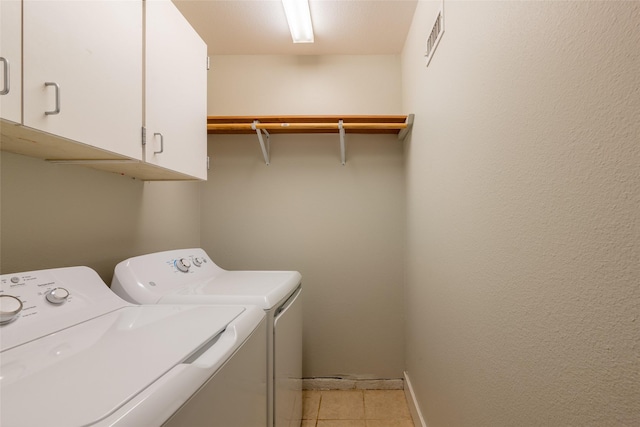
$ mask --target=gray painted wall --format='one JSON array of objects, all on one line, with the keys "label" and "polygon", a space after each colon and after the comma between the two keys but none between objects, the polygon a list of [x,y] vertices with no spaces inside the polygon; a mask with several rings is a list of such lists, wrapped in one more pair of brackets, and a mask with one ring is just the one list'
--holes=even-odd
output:
[{"label": "gray painted wall", "polygon": [[420,2],[403,54],[404,109],[416,112],[416,122],[407,151],[407,204],[406,367],[428,426],[581,426],[636,425],[640,419],[640,102],[640,8],[639,2],[445,2],[445,34],[429,67],[424,67],[424,43],[440,2]]},{"label": "gray painted wall", "polygon": [[[304,377],[401,378],[404,368],[403,259],[405,207],[403,145],[394,135],[347,135],[347,165],[341,166],[338,135],[272,135],[271,140],[271,165],[265,166],[256,135],[238,136],[212,135],[209,140],[209,153],[212,159],[208,182],[203,185],[202,246],[224,269],[276,269],[297,270],[302,273],[304,290]],[[231,115],[326,114],[400,114],[400,62],[397,56],[348,56],[303,58],[282,56],[223,56],[213,58],[209,84],[209,114]]]},{"label": "gray painted wall", "polygon": [[197,247],[200,243],[200,192],[198,183],[160,182],[143,182],[110,173],[93,170],[75,165],[50,164],[44,161],[2,151],[0,155],[0,247],[0,267],[2,274],[14,272],[78,265],[85,265],[95,269],[106,283],[110,283],[115,265],[122,260],[135,255],[179,247]]}]

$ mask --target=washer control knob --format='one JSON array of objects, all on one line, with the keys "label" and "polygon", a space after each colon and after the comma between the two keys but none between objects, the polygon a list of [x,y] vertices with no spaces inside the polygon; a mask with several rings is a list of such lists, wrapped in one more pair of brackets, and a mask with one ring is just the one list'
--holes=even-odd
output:
[{"label": "washer control knob", "polygon": [[70,294],[69,291],[64,288],[54,288],[46,293],[46,298],[50,303],[55,304],[62,304],[67,301]]},{"label": "washer control knob", "polygon": [[189,271],[191,264],[189,260],[185,258],[181,258],[181,259],[175,261],[176,268],[180,271],[185,273]]},{"label": "washer control knob", "polygon": [[203,261],[204,260],[200,257],[195,257],[197,258],[194,258],[193,262],[196,267],[200,267],[202,265]]},{"label": "washer control knob", "polygon": [[0,295],[0,324],[8,323],[16,319],[23,307],[21,300],[16,297],[9,295]]}]

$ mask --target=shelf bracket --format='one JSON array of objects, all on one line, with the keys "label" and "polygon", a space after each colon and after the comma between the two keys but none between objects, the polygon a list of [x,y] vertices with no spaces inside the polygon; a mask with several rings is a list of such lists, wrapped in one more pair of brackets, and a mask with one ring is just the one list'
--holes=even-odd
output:
[{"label": "shelf bracket", "polygon": [[[270,135],[268,131],[264,129],[261,130],[257,128],[258,120],[254,120],[252,124],[252,128],[256,133],[258,137],[261,148],[266,165],[270,165]],[[262,132],[264,132],[264,136],[266,137],[266,145],[265,143]]]},{"label": "shelf bracket", "polygon": [[414,118],[415,114],[410,114],[407,116],[406,123],[406,128],[402,129],[398,134],[398,139],[402,141],[406,138],[407,135],[411,132],[414,121]]},{"label": "shelf bracket", "polygon": [[338,126],[340,138],[340,140],[341,162],[343,166],[346,164],[346,159],[345,138],[345,130],[343,125],[343,121],[341,118],[338,123]]}]

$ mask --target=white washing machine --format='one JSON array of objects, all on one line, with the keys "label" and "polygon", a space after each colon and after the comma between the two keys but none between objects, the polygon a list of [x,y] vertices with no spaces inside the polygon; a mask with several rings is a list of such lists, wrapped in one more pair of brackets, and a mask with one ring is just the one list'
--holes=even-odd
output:
[{"label": "white washing machine", "polygon": [[146,426],[230,426],[241,427],[266,425],[264,386],[266,382],[266,358],[262,352],[266,334],[266,319],[263,311],[255,306],[133,305],[116,296],[92,269],[85,267],[71,267],[0,275],[0,423],[3,427]]},{"label": "white washing machine", "polygon": [[268,381],[267,389],[268,413],[268,427],[300,427],[302,412],[302,319],[301,274],[295,271],[227,271],[216,265],[202,248],[192,248],[155,253],[136,257],[123,261],[116,266],[111,289],[123,298],[131,302],[146,304],[252,304],[261,307],[267,315],[267,340],[266,344]]}]

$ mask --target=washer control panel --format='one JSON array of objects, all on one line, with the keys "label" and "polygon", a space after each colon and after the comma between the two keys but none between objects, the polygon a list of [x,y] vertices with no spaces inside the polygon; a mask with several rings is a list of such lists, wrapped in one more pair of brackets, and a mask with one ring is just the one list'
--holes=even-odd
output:
[{"label": "washer control panel", "polygon": [[62,284],[48,271],[39,271],[37,272],[9,274],[1,276],[0,305],[0,324],[10,323],[22,317],[36,316],[50,308],[63,306],[74,302],[74,297],[71,291]]},{"label": "washer control panel", "polygon": [[116,309],[127,304],[115,295],[92,269],[85,267],[67,267],[63,268],[0,275],[0,329],[2,336],[0,343],[3,351],[7,348],[43,336]]}]

